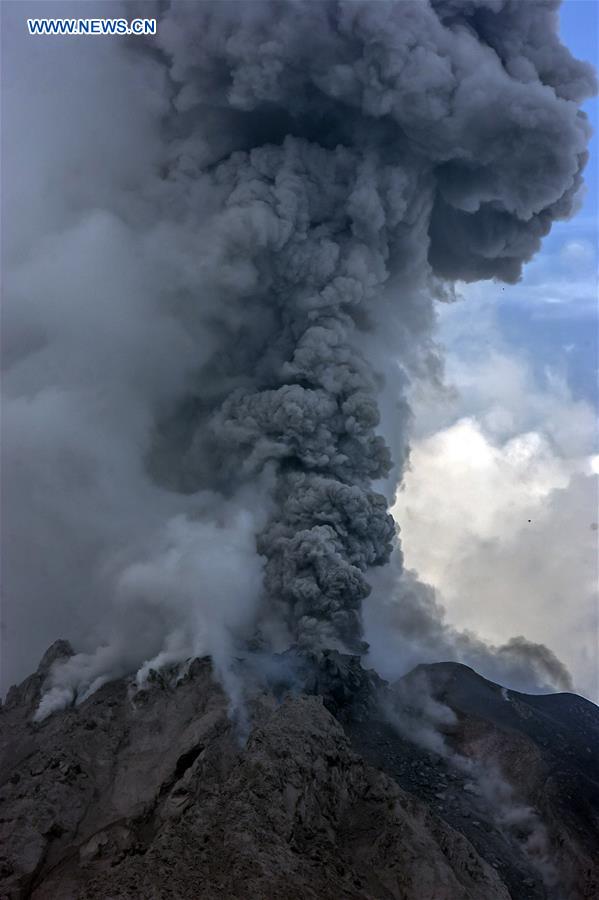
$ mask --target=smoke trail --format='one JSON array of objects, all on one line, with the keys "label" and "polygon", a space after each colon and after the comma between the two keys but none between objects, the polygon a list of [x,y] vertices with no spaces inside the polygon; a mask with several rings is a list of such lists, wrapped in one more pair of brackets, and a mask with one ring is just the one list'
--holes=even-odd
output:
[{"label": "smoke trail", "polygon": [[[232,633],[258,634],[267,647],[298,643],[364,650],[360,606],[369,593],[368,571],[387,562],[397,541],[386,501],[405,464],[409,416],[404,387],[410,371],[430,362],[433,303],[443,280],[493,278],[515,281],[553,223],[575,209],[590,129],[577,104],[593,90],[593,74],[558,43],[555,2],[523,3],[506,0],[415,0],[411,2],[258,2],[157,4],[158,36],[144,44],[53,42],[26,48],[28,88],[63,53],[46,100],[58,107],[57,118],[13,105],[16,133],[50,133],[49,161],[32,155],[47,200],[42,221],[20,223],[11,252],[6,338],[8,421],[15,444],[5,461],[11,491],[4,513],[15,520],[5,579],[13,607],[40,610],[56,628],[55,609],[82,635],[93,624],[87,650],[108,639],[111,671],[172,653],[225,652]],[[57,98],[66,84],[84,125],[78,141],[59,130],[65,114]],[[106,673],[106,653],[69,666],[90,686]],[[194,558],[193,577],[176,580],[172,560]],[[258,555],[249,562],[247,533],[256,534]],[[28,564],[30,542],[41,563],[35,573]],[[231,607],[222,611],[221,575]],[[18,146],[8,157],[17,172]],[[208,524],[217,519],[221,541]],[[214,561],[217,546],[227,562]]]},{"label": "smoke trail", "polygon": [[381,708],[387,720],[402,737],[444,759],[467,779],[463,789],[476,798],[479,814],[493,823],[516,843],[539,875],[552,897],[556,887],[562,897],[559,875],[552,854],[550,836],[538,810],[524,802],[504,771],[491,742],[488,746],[484,739],[476,741],[465,748],[451,741],[450,736],[459,730],[459,719],[453,709],[437,697],[429,673],[416,669],[410,675],[393,686],[393,692],[382,701]]},{"label": "smoke trail", "polygon": [[393,681],[420,663],[436,662],[442,659],[465,663],[490,680],[505,684],[522,692],[573,691],[573,683],[569,670],[548,647],[531,641],[522,636],[513,637],[503,644],[495,645],[482,639],[470,631],[457,629],[445,620],[445,613],[432,587],[422,582],[414,572],[403,568],[401,554],[395,551],[388,566],[372,576],[373,595],[365,610],[364,618],[369,646],[367,665],[373,666],[384,678]]}]

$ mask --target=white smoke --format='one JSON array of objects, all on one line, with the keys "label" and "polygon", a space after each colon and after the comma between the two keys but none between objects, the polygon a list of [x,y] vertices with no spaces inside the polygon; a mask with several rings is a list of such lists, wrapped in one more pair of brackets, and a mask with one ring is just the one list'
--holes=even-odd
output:
[{"label": "white smoke", "polygon": [[25,34],[24,19],[35,7],[4,9],[5,58],[3,183],[4,189],[3,282],[3,541],[4,545],[2,687],[25,675],[52,639],[66,634],[82,652],[62,667],[42,706],[46,711],[98,687],[104,680],[164,660],[211,652],[221,666],[240,628],[247,625],[259,602],[262,562],[255,549],[255,533],[263,526],[269,503],[268,475],[228,500],[204,490],[188,497],[156,486],[143,463],[157,414],[169,409],[213,345],[195,326],[191,291],[207,291],[193,238],[156,215],[156,175],[164,148],[158,138],[158,118],[168,107],[161,68],[131,55],[118,42],[78,39],[33,40]]},{"label": "white smoke", "polygon": [[458,718],[451,707],[436,698],[427,671],[415,670],[405,679],[394,685],[393,698],[384,702],[383,712],[394,729],[407,740],[444,759],[465,778],[464,790],[474,798],[482,816],[492,822],[518,845],[549,890],[559,887],[557,869],[552,858],[550,836],[539,812],[522,799],[499,764],[491,749],[485,747],[484,740],[474,743],[465,753],[452,747],[451,737],[459,728]]}]

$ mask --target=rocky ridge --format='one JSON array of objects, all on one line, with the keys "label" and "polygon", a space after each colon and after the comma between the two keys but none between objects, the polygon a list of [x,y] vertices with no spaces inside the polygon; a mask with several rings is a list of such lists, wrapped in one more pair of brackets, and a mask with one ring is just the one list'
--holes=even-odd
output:
[{"label": "rocky ridge", "polygon": [[206,659],[192,661],[186,669],[155,672],[142,690],[123,679],[106,684],[85,701],[36,723],[32,720],[47,673],[55,659],[72,651],[59,641],[46,654],[37,672],[10,692],[0,713],[0,801],[1,805],[0,898],[41,900],[153,898],[248,898],[383,900],[587,900],[598,895],[599,803],[599,710],[575,695],[531,697],[500,688],[455,663],[420,667],[393,686],[361,667],[360,660],[329,651],[316,658],[289,652],[262,668],[241,660],[238,675],[246,685],[248,726],[242,729]]}]

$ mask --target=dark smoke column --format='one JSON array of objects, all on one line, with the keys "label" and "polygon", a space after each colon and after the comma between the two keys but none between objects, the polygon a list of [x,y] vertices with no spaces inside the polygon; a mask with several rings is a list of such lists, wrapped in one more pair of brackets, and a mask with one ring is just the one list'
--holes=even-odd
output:
[{"label": "dark smoke column", "polygon": [[267,615],[283,624],[292,640],[315,647],[341,645],[354,649],[361,646],[360,605],[368,593],[367,570],[388,560],[396,533],[384,499],[371,485],[390,471],[390,453],[378,434],[377,381],[372,363],[360,351],[361,331],[402,327],[409,334],[417,315],[407,297],[434,278],[471,280],[497,277],[514,283],[555,220],[570,215],[580,184],[590,129],[577,104],[593,90],[593,74],[558,43],[556,3],[551,0],[416,0],[404,2],[220,2],[172,3],[160,21],[158,41],[168,63],[175,112],[168,124],[171,154],[167,183],[191,220],[196,215],[194,183],[209,184],[216,210],[214,230],[219,266],[228,273],[213,323],[218,352],[200,374],[198,394],[165,432],[166,458],[183,460],[185,488],[216,487],[224,492],[274,466],[274,508],[268,525],[258,537],[258,549],[266,558]]}]

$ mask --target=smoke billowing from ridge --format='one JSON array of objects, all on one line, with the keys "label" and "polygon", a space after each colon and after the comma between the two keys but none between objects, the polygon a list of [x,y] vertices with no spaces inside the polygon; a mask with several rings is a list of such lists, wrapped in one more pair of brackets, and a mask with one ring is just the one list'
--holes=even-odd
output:
[{"label": "smoke billowing from ridge", "polygon": [[[393,699],[386,698],[382,706],[385,716],[394,729],[406,739],[447,760],[450,765],[468,777],[464,788],[478,798],[479,808],[494,822],[496,827],[516,840],[547,888],[561,889],[547,829],[538,810],[522,802],[506,774],[502,771],[492,745],[485,747],[484,740],[480,742],[473,756],[466,755],[453,747],[447,738],[456,727],[458,719],[453,709],[435,697],[434,687],[428,673],[416,668],[407,678],[394,685]],[[507,691],[502,687],[504,703],[512,702]]]},{"label": "smoke billowing from ridge", "polygon": [[[5,250],[8,289],[5,316],[5,477],[7,640],[20,642],[29,617],[84,638],[87,651],[106,641],[109,649],[69,661],[68,685],[85,685],[152,660],[209,652],[221,659],[256,632],[262,645],[364,649],[361,608],[370,592],[370,571],[401,555],[387,503],[407,457],[409,415],[404,387],[410,372],[435,363],[431,343],[434,299],[446,279],[517,278],[553,222],[574,210],[590,131],[578,104],[595,86],[589,67],[574,60],[556,37],[556,4],[485,0],[410,2],[324,2],[174,3],[159,11],[158,36],[147,42],[64,40],[15,44],[9,55],[8,115],[14,140],[4,168],[21,174],[28,213],[17,213]],[[9,187],[6,208],[20,210]]]}]

